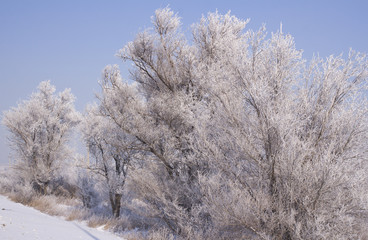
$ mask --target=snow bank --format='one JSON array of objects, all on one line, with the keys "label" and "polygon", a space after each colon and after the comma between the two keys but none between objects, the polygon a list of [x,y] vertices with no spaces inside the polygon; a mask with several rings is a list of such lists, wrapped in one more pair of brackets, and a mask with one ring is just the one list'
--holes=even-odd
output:
[{"label": "snow bank", "polygon": [[13,240],[24,239],[31,240],[36,239],[49,240],[72,240],[76,239],[93,240],[109,240],[122,239],[110,233],[96,229],[90,228],[78,222],[69,222],[56,217],[49,216],[29,207],[27,207],[21,204],[12,202],[3,196],[0,196],[0,240]]}]

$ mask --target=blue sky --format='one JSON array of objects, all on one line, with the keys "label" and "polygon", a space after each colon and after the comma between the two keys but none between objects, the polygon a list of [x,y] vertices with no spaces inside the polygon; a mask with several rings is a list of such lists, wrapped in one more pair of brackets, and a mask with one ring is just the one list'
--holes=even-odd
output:
[{"label": "blue sky", "polygon": [[[324,57],[348,52],[350,48],[368,54],[368,1],[360,0],[341,1],[337,0],[296,0],[292,1],[260,0],[193,1],[135,0],[104,0],[96,1],[90,0],[38,1],[0,0],[0,83],[0,112],[10,109],[23,99],[27,99],[41,81],[50,80],[59,92],[66,88],[70,88],[77,99],[75,104],[78,111],[83,111],[88,102],[94,102],[94,93],[99,91],[98,81],[102,70],[107,64],[118,64],[122,62],[113,55],[143,29],[150,27],[150,18],[155,9],[169,6],[182,17],[183,29],[189,36],[191,24],[199,21],[202,15],[216,10],[224,14],[229,11],[239,18],[252,20],[247,27],[256,30],[265,22],[268,33],[277,31],[282,21],[284,33],[289,33],[294,37],[297,49],[303,49],[305,58],[310,59],[315,52]],[[6,140],[6,129],[0,127],[0,164],[8,163],[9,150]],[[123,77],[128,78],[128,64],[121,64]]]}]

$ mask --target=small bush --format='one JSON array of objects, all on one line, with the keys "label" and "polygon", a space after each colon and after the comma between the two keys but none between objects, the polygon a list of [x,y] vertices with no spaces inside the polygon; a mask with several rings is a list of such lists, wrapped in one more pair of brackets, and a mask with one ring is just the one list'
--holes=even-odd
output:
[{"label": "small bush", "polygon": [[66,215],[66,220],[69,221],[79,220],[82,221],[88,219],[92,214],[90,210],[85,208],[81,208],[75,207],[71,209],[70,209]]},{"label": "small bush", "polygon": [[84,207],[89,208],[89,209],[97,206],[100,201],[98,194],[95,188],[96,182],[96,181],[91,174],[88,174],[87,170],[82,169],[78,174],[77,186],[77,190],[76,195],[80,198],[82,202]]}]

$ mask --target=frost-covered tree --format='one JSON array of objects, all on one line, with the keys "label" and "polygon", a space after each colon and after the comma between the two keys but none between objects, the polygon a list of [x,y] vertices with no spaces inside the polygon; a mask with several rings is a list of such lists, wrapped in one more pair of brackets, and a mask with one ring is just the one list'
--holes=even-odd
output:
[{"label": "frost-covered tree", "polygon": [[[145,157],[145,166],[140,173],[132,176],[136,182],[136,189],[150,207],[154,216],[159,217],[172,229],[176,232],[182,232],[186,226],[197,225],[200,229],[201,221],[191,225],[192,220],[197,219],[191,215],[197,214],[201,200],[198,182],[198,172],[202,167],[202,163],[193,157],[192,137],[194,120],[193,110],[196,102],[200,101],[194,90],[191,75],[191,67],[192,49],[186,45],[185,39],[179,31],[179,19],[170,10],[157,11],[153,21],[156,29],[153,34],[146,32],[140,34],[136,40],[128,45],[120,53],[123,59],[132,61],[137,68],[133,73],[133,78],[137,84],[131,85],[125,83],[119,78],[110,78],[102,84],[102,91],[101,104],[110,118],[127,134],[137,141],[140,146],[141,152]],[[118,74],[118,68],[111,69],[109,74],[113,76]],[[147,175],[143,179],[140,174]],[[179,210],[183,214],[176,214]]]},{"label": "frost-covered tree", "polygon": [[358,221],[356,217],[366,211],[365,201],[366,181],[367,102],[365,94],[367,74],[367,61],[364,55],[351,52],[346,61],[340,56],[336,57],[332,56],[324,60],[315,58],[308,66],[301,56],[301,51],[296,50],[291,36],[283,34],[281,30],[266,41],[264,31],[241,33],[245,23],[227,15],[210,14],[207,19],[201,21],[195,31],[195,38],[200,44],[200,55],[202,59],[199,65],[199,72],[209,99],[207,114],[201,114],[200,124],[207,123],[205,128],[197,127],[206,140],[201,142],[207,154],[207,161],[213,163],[217,173],[203,177],[202,184],[211,214],[221,226],[222,223],[242,226],[266,238],[299,239],[340,238],[357,237]]},{"label": "frost-covered tree", "polygon": [[[120,217],[121,200],[127,176],[130,163],[132,158],[137,152],[136,140],[122,131],[110,117],[103,107],[95,105],[89,107],[82,123],[82,129],[83,137],[90,153],[91,153],[95,161],[88,166],[88,168],[92,173],[96,174],[99,179],[103,179],[104,184],[101,185],[106,187],[108,190],[113,217]],[[120,75],[110,76],[108,72],[110,68],[106,67],[105,74],[102,83],[106,82],[110,77],[119,79]]]},{"label": "frost-covered tree", "polygon": [[[162,219],[168,227],[181,236],[190,237],[235,232],[234,238],[254,237],[264,239],[336,239],[359,238],[359,229],[364,229],[362,216],[367,214],[367,121],[366,81],[368,64],[365,56],[351,51],[347,59],[331,56],[324,60],[317,57],[308,64],[302,57],[302,52],[296,49],[292,37],[281,30],[267,38],[263,27],[257,32],[244,30],[247,23],[229,14],[210,13],[193,27],[193,42],[189,44],[180,30],[180,18],[168,9],[157,10],[152,20],[154,28],[138,34],[135,40],[127,44],[118,54],[122,59],[133,63],[132,76],[133,84],[124,83],[120,77],[109,77],[102,85],[101,105],[108,117],[126,134],[139,143],[141,152],[145,153],[145,164],[131,175],[136,189],[152,214]],[[109,76],[116,76],[120,73],[116,67],[108,71]]]},{"label": "frost-covered tree", "polygon": [[10,133],[8,138],[16,160],[16,168],[20,171],[20,175],[32,184],[35,189],[44,194],[47,194],[47,187],[54,177],[59,168],[60,164],[70,156],[70,151],[67,144],[70,139],[72,128],[78,124],[79,120],[79,116],[73,106],[74,98],[69,88],[55,96],[55,87],[51,85],[49,81],[44,81],[39,84],[38,91],[32,94],[29,100],[23,101],[16,107],[5,112],[2,121]]}]

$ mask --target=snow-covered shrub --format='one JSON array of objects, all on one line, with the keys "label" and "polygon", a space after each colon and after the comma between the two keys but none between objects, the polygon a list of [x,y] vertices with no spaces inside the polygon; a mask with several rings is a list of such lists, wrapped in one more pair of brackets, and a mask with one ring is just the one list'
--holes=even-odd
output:
[{"label": "snow-covered shrub", "polygon": [[97,182],[93,175],[86,170],[85,169],[81,169],[78,173],[77,188],[78,186],[77,194],[81,200],[83,204],[84,207],[89,208],[93,208],[97,206],[101,202],[99,194],[96,189],[96,184]]},{"label": "snow-covered shrub", "polygon": [[1,169],[0,170],[0,194],[5,194],[11,192],[13,188],[14,184],[14,175],[12,170],[8,167]]},{"label": "snow-covered shrub", "polygon": [[64,176],[58,176],[50,182],[49,190],[50,194],[57,196],[71,198],[76,198],[77,196],[78,187],[75,182]]},{"label": "snow-covered shrub", "polygon": [[13,173],[11,176],[11,181],[7,182],[11,184],[11,185],[7,187],[7,191],[4,194],[8,196],[12,201],[17,202],[24,204],[29,204],[32,200],[34,197],[38,197],[34,190],[33,186],[26,180],[21,176],[20,177],[17,173]]}]

